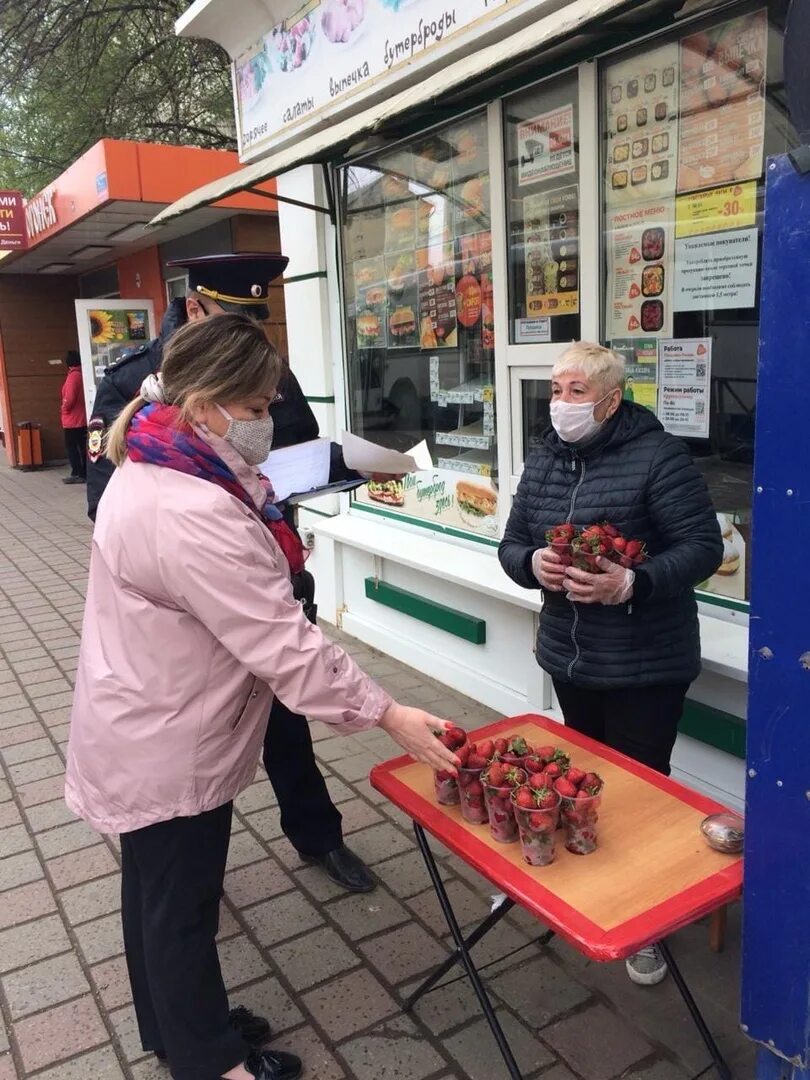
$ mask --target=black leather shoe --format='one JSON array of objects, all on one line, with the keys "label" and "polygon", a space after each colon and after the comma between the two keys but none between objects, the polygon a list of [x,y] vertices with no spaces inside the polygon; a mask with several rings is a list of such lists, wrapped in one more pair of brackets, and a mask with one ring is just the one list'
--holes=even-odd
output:
[{"label": "black leather shoe", "polygon": [[270,1024],[265,1018],[258,1016],[244,1006],[238,1006],[230,1009],[229,1016],[229,1025],[238,1032],[250,1047],[258,1049],[271,1040],[272,1034]]},{"label": "black leather shoe", "polygon": [[[270,1025],[266,1019],[255,1014],[245,1006],[238,1006],[231,1009],[229,1013],[229,1024],[243,1039],[248,1046],[255,1049],[259,1049],[271,1039],[272,1033]],[[166,1061],[165,1050],[154,1050],[155,1054],[159,1060]]]},{"label": "black leather shoe", "polygon": [[301,855],[302,861],[319,866],[333,882],[352,893],[367,893],[373,891],[377,885],[375,877],[363,861],[345,846],[341,846],[323,856],[313,856]]},{"label": "black leather shoe", "polygon": [[263,1051],[250,1054],[245,1062],[246,1069],[258,1080],[297,1080],[303,1072],[301,1060],[295,1055],[280,1051]]}]

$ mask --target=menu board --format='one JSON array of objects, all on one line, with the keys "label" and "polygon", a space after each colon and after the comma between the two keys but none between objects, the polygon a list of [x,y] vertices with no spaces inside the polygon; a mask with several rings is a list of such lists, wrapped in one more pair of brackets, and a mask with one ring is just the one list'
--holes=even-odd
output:
[{"label": "menu board", "polygon": [[569,104],[557,109],[537,116],[521,123],[517,127],[518,169],[518,185],[523,186],[565,175],[575,170],[574,146],[574,118],[573,105]]},{"label": "menu board", "polygon": [[428,349],[455,347],[458,341],[456,308],[455,265],[453,244],[434,248],[419,249],[416,254],[419,277],[419,308],[420,316],[419,343],[421,348]]},{"label": "menu board", "polygon": [[611,339],[640,336],[659,337],[672,334],[673,254],[672,224],[674,216],[674,199],[609,213],[607,221],[608,235],[609,272],[606,302],[606,336]]},{"label": "menu board", "polygon": [[607,72],[606,99],[607,169],[606,183],[608,206],[626,205],[673,195],[675,190],[678,138],[678,44],[671,43],[631,59],[612,65]]},{"label": "menu board", "polygon": [[767,10],[763,9],[720,24],[712,29],[685,37],[680,43],[681,121],[678,168],[678,192],[686,192],[760,177],[763,167],[766,68],[768,28]]},{"label": "menu board", "polygon": [[524,245],[527,317],[532,318],[548,315],[574,314],[579,311],[578,189],[575,184],[556,190],[529,195],[523,199]]},{"label": "menu board", "polygon": [[660,366],[659,417],[666,430],[675,435],[694,438],[708,438],[710,429],[711,354],[712,338],[692,339],[662,340],[659,344]]}]

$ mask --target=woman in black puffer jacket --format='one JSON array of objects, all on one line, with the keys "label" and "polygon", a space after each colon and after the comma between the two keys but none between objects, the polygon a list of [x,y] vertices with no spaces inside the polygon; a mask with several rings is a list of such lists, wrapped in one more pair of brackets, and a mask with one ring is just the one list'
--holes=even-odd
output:
[{"label": "woman in black puffer jacket", "polygon": [[[551,674],[566,723],[667,775],[687,688],[700,671],[700,638],[694,586],[712,575],[722,562],[722,535],[704,482],[683,442],[666,433],[651,411],[623,399],[624,365],[621,357],[598,345],[575,343],[562,356],[552,371],[552,428],[544,433],[541,445],[528,456],[498,554],[505,572],[520,586],[545,590],[536,651],[538,663]],[[544,540],[547,529],[568,521],[580,527],[608,520],[624,535],[644,540],[651,559],[632,571],[601,559],[603,574],[563,568]]]}]

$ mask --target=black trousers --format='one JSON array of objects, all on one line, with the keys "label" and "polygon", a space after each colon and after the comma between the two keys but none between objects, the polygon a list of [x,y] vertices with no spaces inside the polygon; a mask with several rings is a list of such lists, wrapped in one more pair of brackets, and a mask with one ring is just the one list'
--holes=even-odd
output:
[{"label": "black trousers", "polygon": [[71,469],[71,475],[86,478],[86,449],[87,427],[63,429],[66,449]]},{"label": "black trousers", "polygon": [[125,951],[142,1048],[166,1054],[174,1080],[214,1080],[244,1061],[249,1051],[240,1036],[228,1024],[229,1007],[216,947],[220,904],[231,828],[232,804],[189,818],[177,818],[121,835],[122,869],[122,916]]},{"label": "black trousers", "polygon": [[554,679],[554,688],[562,710],[566,725],[615,749],[665,775],[670,775],[670,759],[689,683],[646,687],[631,687],[612,690],[598,690],[586,689]]},{"label": "black trousers", "polygon": [[[304,716],[293,713],[276,697],[272,705],[264,743],[263,762],[279,803],[282,830],[292,844],[302,855],[322,856],[342,845],[342,817],[330,798],[325,782],[316,762],[308,723]],[[311,574],[305,571],[293,579],[294,595],[302,602],[306,616],[314,623],[317,609],[314,603],[314,582]]]}]

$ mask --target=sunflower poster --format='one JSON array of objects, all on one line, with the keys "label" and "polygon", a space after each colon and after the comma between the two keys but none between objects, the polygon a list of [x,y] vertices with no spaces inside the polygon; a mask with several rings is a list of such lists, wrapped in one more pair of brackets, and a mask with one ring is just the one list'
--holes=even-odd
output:
[{"label": "sunflower poster", "polygon": [[144,309],[109,310],[105,308],[97,308],[87,313],[95,376],[97,381],[104,375],[104,369],[117,360],[126,350],[149,340],[148,323],[148,312]]},{"label": "sunflower poster", "polygon": [[96,388],[108,367],[116,363],[127,352],[146,344],[155,336],[153,310],[151,301],[108,300],[76,300],[76,308],[84,382],[88,408],[92,408]]}]

